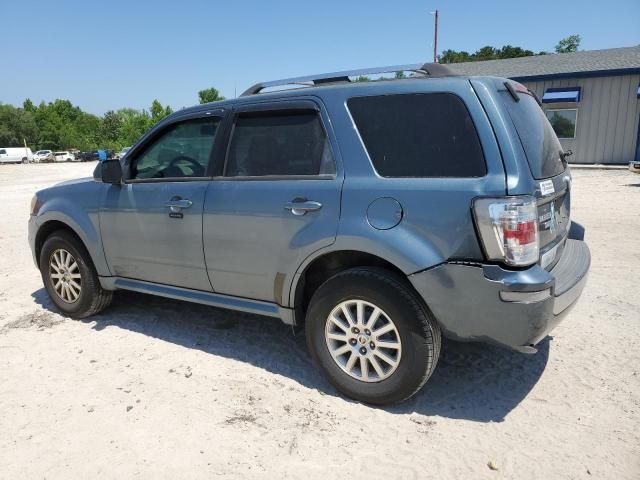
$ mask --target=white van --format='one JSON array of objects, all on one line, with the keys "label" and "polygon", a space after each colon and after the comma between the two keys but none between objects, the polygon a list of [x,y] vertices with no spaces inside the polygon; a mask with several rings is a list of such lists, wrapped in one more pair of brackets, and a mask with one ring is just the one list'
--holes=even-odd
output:
[{"label": "white van", "polygon": [[0,148],[0,163],[25,163],[33,161],[33,154],[30,148],[19,147],[17,148]]}]

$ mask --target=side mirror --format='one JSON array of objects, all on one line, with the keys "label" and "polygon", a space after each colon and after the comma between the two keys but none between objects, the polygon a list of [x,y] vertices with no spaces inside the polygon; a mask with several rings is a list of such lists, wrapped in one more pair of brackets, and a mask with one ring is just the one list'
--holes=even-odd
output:
[{"label": "side mirror", "polygon": [[103,183],[114,184],[118,185],[122,183],[122,168],[119,160],[110,159],[99,162],[94,172],[94,179]]}]

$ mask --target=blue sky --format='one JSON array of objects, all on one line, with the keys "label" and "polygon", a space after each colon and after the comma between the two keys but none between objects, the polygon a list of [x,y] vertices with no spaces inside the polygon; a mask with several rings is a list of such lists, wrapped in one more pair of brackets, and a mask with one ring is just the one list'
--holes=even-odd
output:
[{"label": "blue sky", "polygon": [[173,1],[111,0],[56,1],[2,0],[0,39],[0,102],[20,105],[27,96],[35,102],[66,98],[88,111],[99,114],[122,107],[147,108],[154,98],[177,109],[197,103],[197,91],[213,85],[229,98],[257,81],[352,68],[428,61],[432,58],[433,18],[429,12],[440,9],[439,51],[449,49],[473,51],[485,45],[501,46],[507,44],[539,51],[552,51],[558,40],[576,32],[583,36],[582,50],[640,45],[640,0],[581,1],[539,0],[528,3],[520,1],[381,1],[266,1],[240,0],[223,2],[192,0]]}]

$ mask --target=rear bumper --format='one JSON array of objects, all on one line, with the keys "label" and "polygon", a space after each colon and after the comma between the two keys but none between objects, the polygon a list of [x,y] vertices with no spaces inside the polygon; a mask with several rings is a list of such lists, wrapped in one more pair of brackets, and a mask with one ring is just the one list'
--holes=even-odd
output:
[{"label": "rear bumper", "polygon": [[571,309],[580,296],[586,283],[590,266],[590,251],[584,241],[568,239],[561,258],[549,273],[537,265],[525,270],[513,271],[504,269],[496,265],[479,266],[447,263],[426,271],[414,274],[408,277],[438,320],[445,334],[450,338],[467,341],[484,341],[498,344],[523,351],[528,351],[551,331]]}]

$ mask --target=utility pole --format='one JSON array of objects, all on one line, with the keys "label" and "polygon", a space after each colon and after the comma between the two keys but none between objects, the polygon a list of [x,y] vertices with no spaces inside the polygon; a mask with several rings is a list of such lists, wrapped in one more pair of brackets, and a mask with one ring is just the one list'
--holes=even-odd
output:
[{"label": "utility pole", "polygon": [[439,11],[436,9],[434,13],[434,41],[433,58],[433,62],[437,64],[437,52],[438,30],[438,25]]}]

